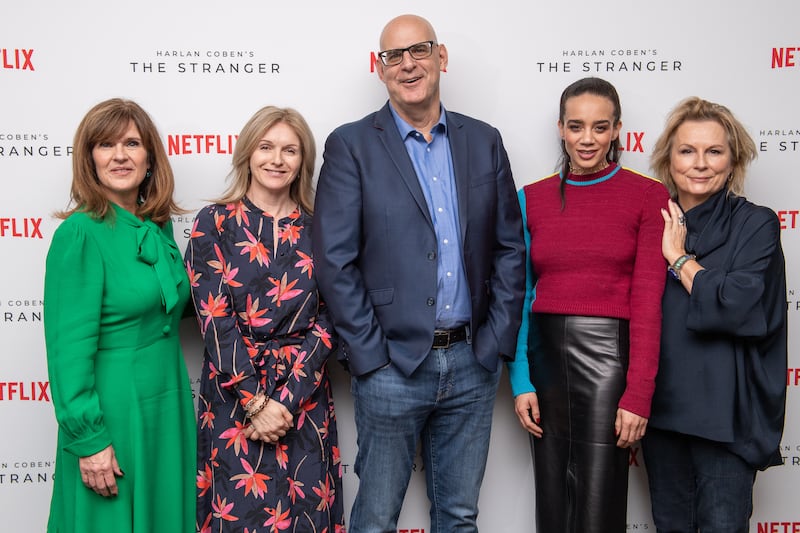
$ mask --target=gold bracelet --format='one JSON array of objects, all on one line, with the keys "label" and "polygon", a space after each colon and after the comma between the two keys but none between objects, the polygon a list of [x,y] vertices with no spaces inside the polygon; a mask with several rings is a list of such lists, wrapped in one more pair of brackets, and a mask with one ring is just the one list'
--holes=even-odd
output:
[{"label": "gold bracelet", "polygon": [[[265,396],[258,397],[256,396],[247,403],[245,407],[246,416],[251,419],[261,411],[266,405],[269,399]],[[262,400],[260,404],[255,407],[252,407],[252,403],[260,398]]]},{"label": "gold bracelet", "polygon": [[247,412],[252,406],[259,398],[256,394],[252,398],[245,403],[244,408]]}]

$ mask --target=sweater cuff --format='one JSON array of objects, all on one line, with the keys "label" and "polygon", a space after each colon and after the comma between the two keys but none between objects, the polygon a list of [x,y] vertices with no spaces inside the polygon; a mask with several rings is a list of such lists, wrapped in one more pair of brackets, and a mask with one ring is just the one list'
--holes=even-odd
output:
[{"label": "sweater cuff", "polygon": [[650,387],[650,393],[648,394],[642,391],[632,391],[628,389],[624,392],[618,404],[619,408],[626,410],[644,418],[649,419],[650,415],[653,387]]},{"label": "sweater cuff", "polygon": [[535,388],[531,382],[530,377],[530,372],[527,358],[524,358],[521,362],[518,357],[517,360],[508,362],[507,365],[512,393],[514,397],[526,393],[536,392]]}]

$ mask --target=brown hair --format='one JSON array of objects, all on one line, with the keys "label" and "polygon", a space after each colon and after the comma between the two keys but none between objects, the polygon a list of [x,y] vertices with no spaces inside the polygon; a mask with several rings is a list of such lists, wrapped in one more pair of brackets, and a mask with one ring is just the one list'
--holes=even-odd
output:
[{"label": "brown hair", "polygon": [[727,107],[695,97],[690,97],[678,104],[668,115],[665,128],[656,142],[651,157],[651,166],[656,177],[666,185],[674,198],[677,193],[675,184],[670,172],[672,144],[677,129],[686,121],[714,121],[721,125],[727,134],[731,157],[732,173],[725,185],[728,191],[739,195],[743,193],[744,181],[747,167],[757,156],[756,145],[746,129]]},{"label": "brown hair", "polygon": [[290,198],[299,204],[302,209],[309,214],[313,214],[313,196],[314,192],[312,184],[316,154],[316,146],[313,135],[307,123],[300,113],[291,108],[280,108],[273,106],[266,106],[256,112],[245,125],[239,135],[233,153],[232,170],[229,176],[232,184],[215,203],[226,204],[240,201],[246,195],[251,183],[250,166],[250,158],[265,132],[278,123],[284,123],[293,129],[300,141],[300,148],[302,160],[299,175],[290,185]]},{"label": "brown hair", "polygon": [[110,213],[109,202],[102,187],[98,181],[92,151],[98,143],[117,138],[125,133],[130,122],[134,123],[140,134],[143,145],[147,152],[150,175],[140,185],[139,195],[143,201],[137,205],[135,215],[150,219],[161,226],[169,219],[171,214],[185,212],[173,202],[174,176],[158,131],[149,115],[135,102],[118,98],[102,101],[90,109],[79,125],[73,141],[73,175],[70,198],[73,207],[55,214],[58,218],[64,218],[77,211],[86,212],[103,219]]}]

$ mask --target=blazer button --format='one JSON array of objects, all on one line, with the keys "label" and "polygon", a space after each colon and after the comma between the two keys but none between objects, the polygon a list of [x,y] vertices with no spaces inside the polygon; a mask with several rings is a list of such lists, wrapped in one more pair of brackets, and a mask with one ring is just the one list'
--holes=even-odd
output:
[{"label": "blazer button", "polygon": [[427,299],[427,305],[429,306],[433,306],[435,303],[435,299],[431,297]]},{"label": "blazer button", "polygon": [[436,259],[436,253],[434,252],[428,252],[427,257],[428,259],[432,261]]},{"label": "blazer button", "polygon": [[165,335],[169,335],[169,334],[171,330],[171,326],[169,325],[167,325],[162,328],[162,333]]}]

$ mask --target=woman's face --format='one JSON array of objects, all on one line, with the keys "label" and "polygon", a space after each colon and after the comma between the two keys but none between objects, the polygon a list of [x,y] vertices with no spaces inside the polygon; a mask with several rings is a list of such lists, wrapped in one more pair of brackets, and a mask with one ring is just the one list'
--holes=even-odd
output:
[{"label": "woman's face", "polygon": [[251,155],[249,163],[251,174],[251,181],[248,193],[255,202],[259,198],[268,198],[272,200],[289,195],[291,184],[298,176],[302,162],[301,142],[294,129],[284,122],[279,122],[267,130],[259,141],[255,150]]},{"label": "woman's face", "polygon": [[670,173],[676,187],[679,203],[684,210],[688,210],[704,202],[711,196],[723,188],[732,172],[732,156],[727,133],[721,124],[711,120],[697,121],[691,120],[683,123],[676,129],[672,142],[670,157]]},{"label": "woman's face", "polygon": [[566,100],[563,120],[559,121],[558,125],[561,137],[564,142],[574,172],[589,173],[602,169],[606,164],[606,158],[612,143],[618,138],[621,122],[614,123],[614,103],[606,97],[585,93]]},{"label": "woman's face", "polygon": [[130,121],[125,132],[118,139],[110,139],[96,143],[92,150],[92,156],[98,181],[103,189],[108,200],[128,210],[135,208],[139,187],[144,180],[146,173],[149,168],[148,153],[142,141],[140,133],[134,122]]}]

